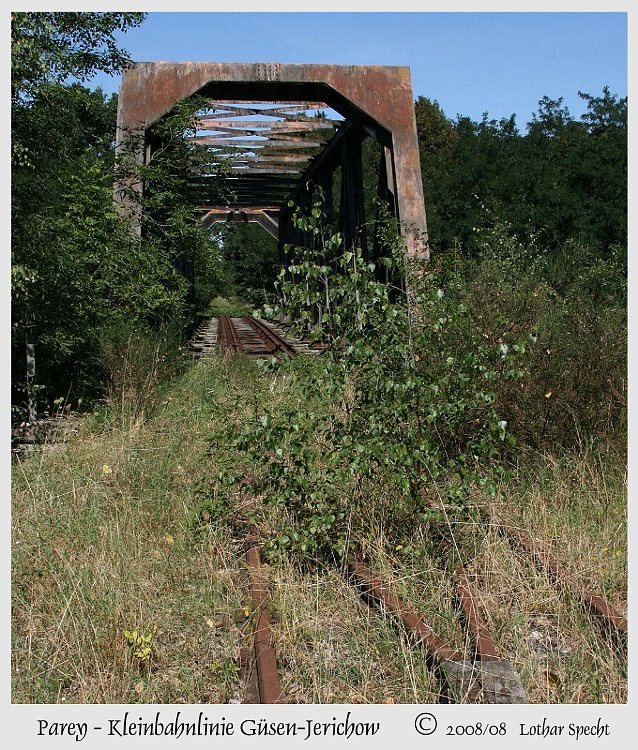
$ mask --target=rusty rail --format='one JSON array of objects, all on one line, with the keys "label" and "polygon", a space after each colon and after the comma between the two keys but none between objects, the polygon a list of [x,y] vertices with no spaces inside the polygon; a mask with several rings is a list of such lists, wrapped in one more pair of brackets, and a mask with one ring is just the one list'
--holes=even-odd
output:
[{"label": "rusty rail", "polygon": [[474,641],[479,662],[478,668],[480,672],[481,681],[483,688],[483,698],[485,703],[500,704],[527,703],[527,697],[520,678],[511,662],[501,659],[498,653],[496,645],[489,632],[481,607],[473,596],[468,573],[464,568],[460,567],[456,573],[458,582],[457,589],[459,599],[470,634]]},{"label": "rusty rail", "polygon": [[[284,353],[293,358],[297,353],[297,348],[262,321],[246,315],[239,319],[239,325],[229,316],[219,316],[218,321],[218,329],[217,346],[220,351],[228,353],[242,353],[259,355]],[[202,345],[197,340],[194,344],[194,349],[201,349]],[[200,340],[204,334],[200,330],[199,336]]]},{"label": "rusty rail", "polygon": [[595,616],[608,627],[611,632],[625,639],[628,634],[628,621],[620,612],[608,603],[601,597],[588,591],[581,582],[569,573],[566,568],[553,558],[536,543],[528,537],[521,533],[506,521],[492,517],[492,522],[496,524],[516,543],[541,567],[546,569],[554,582],[577,594]]},{"label": "rusty rail", "polygon": [[467,621],[468,628],[475,642],[478,655],[481,661],[496,661],[500,660],[495,644],[489,632],[481,609],[471,592],[468,574],[463,568],[459,568],[457,572],[458,586],[458,596]]},{"label": "rusty rail", "polygon": [[230,353],[236,353],[241,352],[245,349],[229,316],[219,316],[218,346],[220,350]]},{"label": "rusty rail", "polygon": [[272,644],[270,615],[266,601],[266,590],[260,574],[261,561],[258,547],[251,547],[247,553],[247,561],[251,570],[251,595],[255,605],[255,614],[254,647],[259,697],[262,704],[274,704],[283,703],[276,654]]},{"label": "rusty rail", "polygon": [[365,595],[382,604],[385,609],[400,619],[408,630],[415,634],[418,640],[430,658],[436,671],[444,682],[450,695],[455,702],[476,702],[480,693],[480,686],[473,664],[467,661],[462,653],[451,648],[442,640],[434,630],[406,607],[399,597],[392,593],[387,583],[373,576],[365,566],[359,563],[350,563],[349,570],[357,585]]},{"label": "rusty rail", "polygon": [[479,702],[493,704],[527,703],[527,697],[519,676],[510,662],[500,658],[493,640],[490,636],[479,606],[472,595],[465,572],[459,571],[459,595],[466,614],[469,629],[475,641],[480,662],[469,661],[464,654],[451,648],[425,623],[402,602],[390,589],[387,583],[373,576],[366,567],[358,563],[351,563],[348,568],[364,594],[381,603],[386,610],[400,619],[408,630],[414,633],[430,658],[434,667],[445,683],[449,694],[457,702]]},{"label": "rusty rail", "polygon": [[[475,655],[468,657],[464,652],[451,647],[425,622],[405,605],[386,582],[374,576],[366,566],[358,562],[351,562],[348,566],[350,581],[358,587],[365,599],[399,620],[425,651],[428,664],[439,678],[443,687],[442,697],[458,703],[515,704],[527,703],[526,692],[512,663],[500,657],[496,644],[489,631],[484,613],[472,592],[471,576],[463,566],[456,570],[458,600],[462,611],[462,618],[475,645]],[[250,588],[254,611],[254,653],[259,701],[265,704],[285,703],[282,694],[276,654],[272,643],[270,614],[267,603],[267,589],[262,575],[259,548],[251,545],[246,555],[250,573]],[[598,597],[584,593],[564,569],[548,556],[535,549],[530,540],[519,533],[508,523],[500,523],[501,527],[516,538],[526,549],[548,566],[551,572],[580,593],[589,604],[595,603],[597,614],[611,618],[609,622],[626,633],[627,624],[625,618]]]},{"label": "rusty rail", "polygon": [[258,334],[272,345],[275,352],[280,352],[285,353],[292,357],[296,355],[297,351],[295,347],[273,331],[270,327],[261,320],[248,316],[243,316],[243,320],[255,330]]}]

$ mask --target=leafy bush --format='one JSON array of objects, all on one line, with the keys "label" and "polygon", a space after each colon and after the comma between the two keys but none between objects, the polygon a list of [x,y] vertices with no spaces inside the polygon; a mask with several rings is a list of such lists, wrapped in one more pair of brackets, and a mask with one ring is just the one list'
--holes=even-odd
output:
[{"label": "leafy bush", "polygon": [[[388,230],[387,219],[379,225],[379,234],[392,239],[377,262],[366,261],[359,247],[344,248],[342,236],[326,225],[318,193],[310,217],[294,214],[297,225],[315,239],[321,250],[294,246],[293,263],[281,273],[280,287],[282,306],[266,309],[266,314],[287,313],[326,348],[316,365],[272,361],[266,366],[291,377],[301,392],[299,411],[256,415],[253,425],[244,428],[238,442],[264,467],[262,488],[269,502],[284,504],[294,518],[293,528],[283,530],[273,546],[288,549],[307,557],[326,555],[343,557],[364,525],[366,488],[380,481],[386,484],[390,507],[386,509],[390,523],[401,524],[431,519],[434,495],[453,511],[463,512],[475,484],[487,484],[492,469],[500,471],[501,446],[512,439],[507,424],[495,409],[495,387],[498,382],[520,379],[525,372],[521,364],[530,335],[485,342],[471,320],[467,306],[458,300],[464,282],[460,267],[431,265],[426,269],[409,268],[402,239]],[[406,280],[399,287],[384,283],[380,268],[391,278]]]},{"label": "leafy bush", "polygon": [[536,343],[528,352],[522,378],[517,382],[505,380],[498,383],[495,393],[500,413],[507,420],[519,443],[558,452],[581,447],[589,441],[599,439],[616,441],[621,449],[626,440],[627,418],[627,352],[626,259],[617,247],[605,261],[589,246],[574,242],[566,243],[559,252],[533,245],[521,246],[502,224],[483,231],[481,257],[475,261],[466,261],[464,288],[461,294],[485,341],[497,342],[505,335],[518,340],[527,332],[532,332]]}]

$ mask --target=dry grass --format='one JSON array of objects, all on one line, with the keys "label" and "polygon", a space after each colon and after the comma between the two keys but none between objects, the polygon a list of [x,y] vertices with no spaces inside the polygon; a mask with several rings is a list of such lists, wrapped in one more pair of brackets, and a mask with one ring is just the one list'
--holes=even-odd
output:
[{"label": "dry grass", "polygon": [[[288,399],[286,388],[256,372],[252,363],[213,358],[199,363],[178,382],[152,418],[136,426],[90,417],[63,451],[43,451],[14,461],[12,503],[12,700],[16,703],[219,703],[250,700],[248,686],[239,667],[241,649],[250,647],[250,618],[242,614],[250,603],[245,573],[243,521],[257,522],[265,538],[282,525],[284,510],[247,499],[240,481],[249,469],[224,436],[229,424],[240,422],[259,402]],[[471,654],[454,601],[454,567],[465,562],[500,653],[517,668],[531,703],[627,702],[627,661],[594,625],[576,598],[558,588],[477,511],[408,529],[400,537],[383,522],[383,515],[372,512],[364,545],[367,564],[380,576],[393,582],[400,596],[450,645]],[[266,567],[273,620],[273,633],[286,700],[298,703],[436,703],[441,692],[419,649],[392,619],[367,606],[338,569],[304,569],[286,560]],[[521,463],[531,469],[494,499],[477,494],[475,501],[540,541],[570,572],[625,613],[627,584],[626,481],[620,459],[586,454],[559,459],[544,455]],[[153,653],[147,661],[136,657],[124,631],[154,632]],[[384,507],[382,486],[370,498],[370,509]]]}]

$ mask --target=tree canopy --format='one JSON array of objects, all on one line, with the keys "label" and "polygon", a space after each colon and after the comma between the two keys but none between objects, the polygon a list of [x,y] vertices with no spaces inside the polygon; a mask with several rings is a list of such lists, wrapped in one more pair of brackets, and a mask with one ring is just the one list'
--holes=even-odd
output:
[{"label": "tree canopy", "polygon": [[485,222],[485,207],[500,220],[509,225],[513,234],[527,244],[533,239],[549,249],[557,249],[563,242],[576,239],[594,247],[603,256],[610,254],[613,247],[627,243],[627,98],[617,98],[605,87],[600,97],[578,92],[587,105],[587,111],[578,120],[573,118],[563,101],[544,97],[524,132],[520,132],[513,115],[498,121],[489,119],[487,113],[479,123],[461,115],[454,120],[447,118],[436,103],[420,96],[415,104],[426,205],[432,242],[439,250],[458,246],[470,254],[477,251],[476,229]]},{"label": "tree canopy", "polygon": [[145,17],[145,13],[44,12],[14,12],[11,16],[11,40],[12,44],[11,65],[12,105],[27,104],[33,100],[44,85],[52,83],[65,83],[74,78],[80,81],[86,81],[99,71],[114,75],[132,63],[126,51],[119,48],[114,36],[115,30],[124,32],[141,24]]}]

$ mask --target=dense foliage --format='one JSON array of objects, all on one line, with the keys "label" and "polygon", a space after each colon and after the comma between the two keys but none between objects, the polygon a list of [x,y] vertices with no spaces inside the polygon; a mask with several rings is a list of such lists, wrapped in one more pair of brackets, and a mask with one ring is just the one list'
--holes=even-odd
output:
[{"label": "dense foliage", "polygon": [[491,339],[525,326],[535,331],[539,341],[530,354],[526,384],[520,388],[501,389],[505,415],[523,443],[557,449],[571,447],[604,435],[625,444],[627,391],[627,101],[604,89],[600,98],[580,93],[588,108],[576,121],[561,101],[544,98],[524,134],[518,131],[514,116],[497,122],[484,117],[480,124],[462,116],[453,121],[444,116],[437,104],[421,97],[415,102],[429,229],[435,264],[451,265],[461,261],[476,325]]},{"label": "dense foliage", "polygon": [[[157,147],[151,160],[141,166],[132,154],[137,144],[133,136],[115,159],[116,96],[107,99],[99,89],[92,92],[80,84],[98,70],[114,73],[130,63],[128,56],[115,45],[113,31],[124,31],[141,23],[145,14],[93,13],[17,13],[12,15],[12,399],[19,415],[26,400],[25,367],[25,337],[28,326],[36,326],[36,381],[28,386],[37,390],[41,410],[57,398],[100,397],[109,379],[118,378],[112,367],[127,358],[122,351],[141,335],[178,337],[192,315],[192,291],[183,272],[197,262],[201,276],[215,278],[217,262],[209,240],[193,211],[192,170],[202,167],[202,151],[188,145],[186,139],[198,103],[188,103],[157,124],[151,136]],[[136,205],[135,215],[142,217],[141,233],[113,203],[114,180],[131,185],[144,184],[144,192],[128,191],[129,205]]]},{"label": "dense foliage", "polygon": [[[359,537],[371,488],[382,481],[391,486],[382,514],[393,528],[438,517],[433,508],[441,501],[452,511],[463,511],[475,485],[489,482],[490,472],[502,473],[501,444],[511,439],[507,421],[499,414],[496,394],[500,384],[521,380],[525,375],[523,359],[528,345],[536,342],[535,332],[517,329],[504,338],[485,340],[464,300],[465,288],[459,269],[439,264],[426,272],[406,262],[405,246],[387,213],[376,226],[383,252],[376,262],[366,261],[360,248],[344,246],[343,236],[326,222],[321,191],[317,190],[310,217],[296,211],[294,222],[314,238],[309,247],[295,246],[292,264],[280,273],[280,307],[264,309],[266,316],[282,312],[297,321],[296,329],[320,342],[324,350],[316,368],[296,361],[283,366],[302,393],[302,401],[289,412],[256,413],[254,423],[243,425],[238,441],[264,471],[261,488],[268,502],[285,504],[294,521],[272,544],[275,551],[290,550],[306,558],[328,555],[342,558],[348,551],[352,530]],[[404,282],[397,287],[380,280],[379,267]],[[277,373],[283,367],[274,359],[269,365]]]},{"label": "dense foliage", "polygon": [[254,223],[233,223],[221,225],[218,231],[218,241],[223,279],[222,290],[227,297],[238,296],[258,307],[275,294],[275,282],[280,269],[277,241]]},{"label": "dense foliage", "polygon": [[[508,225],[480,228],[475,258],[456,252],[435,253],[427,269],[406,260],[405,247],[387,217],[376,224],[385,252],[374,262],[365,259],[360,247],[345,247],[342,235],[327,223],[319,194],[308,216],[297,210],[294,221],[313,238],[306,246],[287,247],[293,260],[280,274],[278,307],[264,306],[265,316],[283,313],[297,322],[295,329],[318,342],[324,350],[316,362],[272,360],[265,365],[300,394],[288,410],[263,411],[256,405],[253,421],[242,424],[235,442],[249,454],[251,467],[259,467],[257,485],[267,503],[285,507],[292,521],[268,542],[271,555],[294,554],[300,561],[342,559],[357,549],[355,539],[365,539],[371,499],[380,483],[388,488],[373,517],[388,530],[410,529],[445,517],[464,524],[474,495],[492,493],[528,448],[584,451],[597,440],[623,449],[626,431],[626,311],[624,306],[622,264],[605,263],[574,241],[565,250],[579,266],[558,290],[556,273],[508,234]],[[396,286],[380,281],[380,266],[401,283]]]},{"label": "dense foliage", "polygon": [[475,253],[478,249],[476,229],[484,225],[483,207],[487,207],[498,220],[511,226],[512,234],[526,244],[534,241],[542,248],[553,251],[568,241],[576,241],[589,246],[604,259],[618,246],[625,247],[627,240],[627,99],[618,99],[606,87],[600,97],[579,93],[588,106],[579,121],[573,118],[561,100],[542,99],[524,134],[519,131],[514,116],[497,121],[488,119],[487,113],[478,124],[467,117],[447,118],[436,103],[420,96],[415,104],[426,203],[433,245],[441,251],[458,245],[464,252]]},{"label": "dense foliage", "polygon": [[113,211],[110,177],[115,130],[116,96],[107,100],[99,89],[93,93],[79,84],[100,70],[113,73],[131,62],[115,45],[114,32],[139,25],[144,14],[11,13],[12,174],[12,404],[24,404],[24,348],[25,326],[38,324],[38,382],[49,400],[67,393],[71,380],[77,385],[77,372],[68,376],[89,355],[86,338],[97,320],[112,307],[113,268],[133,251],[127,231]]}]

